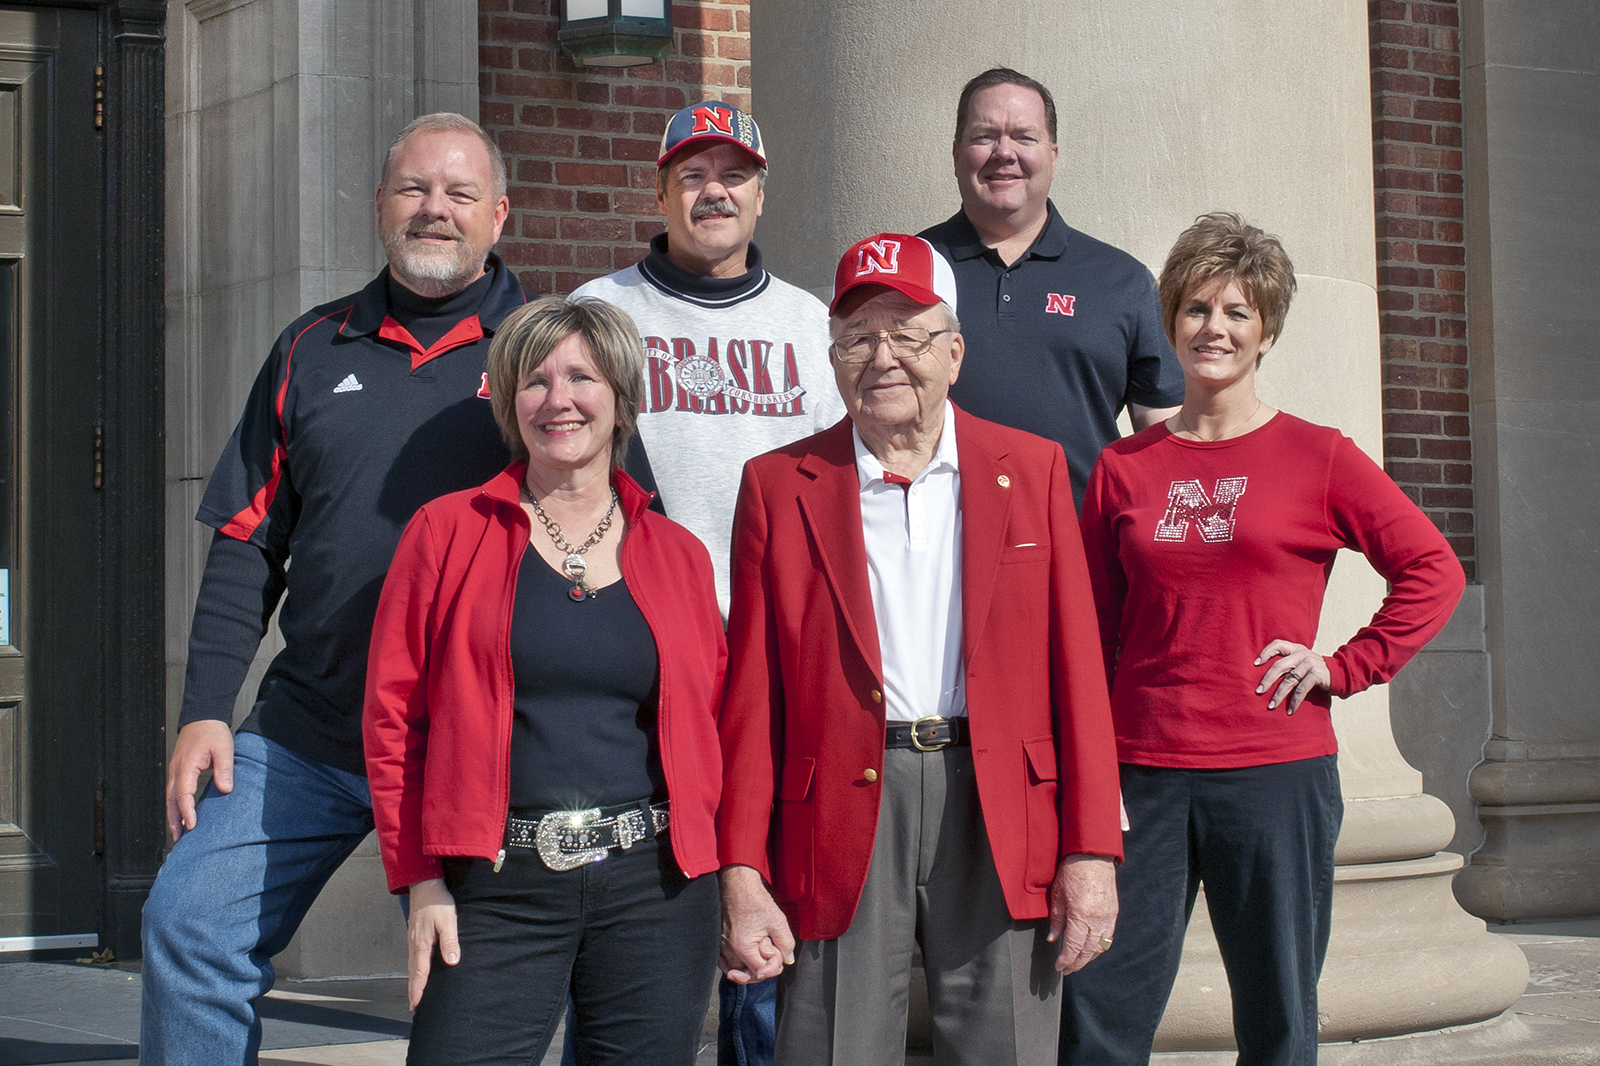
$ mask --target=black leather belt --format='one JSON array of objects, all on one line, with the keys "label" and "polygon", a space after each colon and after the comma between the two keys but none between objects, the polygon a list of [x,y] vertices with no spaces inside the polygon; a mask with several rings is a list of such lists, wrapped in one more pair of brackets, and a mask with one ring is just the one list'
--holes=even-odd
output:
[{"label": "black leather belt", "polygon": [[970,739],[966,716],[948,718],[929,716],[907,723],[889,724],[886,729],[885,749],[910,748],[921,751],[935,751],[954,746],[970,746]]},{"label": "black leather belt", "polygon": [[632,804],[575,811],[556,811],[533,817],[508,816],[505,847],[536,849],[547,868],[558,871],[568,870],[605,859],[613,848],[627,850],[637,841],[653,838],[665,831],[670,822],[669,803],[644,800]]}]

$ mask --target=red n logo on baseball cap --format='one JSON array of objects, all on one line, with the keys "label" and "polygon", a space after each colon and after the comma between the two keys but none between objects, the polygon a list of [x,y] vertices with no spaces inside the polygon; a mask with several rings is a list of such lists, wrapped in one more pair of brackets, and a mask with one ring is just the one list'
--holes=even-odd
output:
[{"label": "red n logo on baseball cap", "polygon": [[714,130],[728,136],[733,136],[733,115],[731,109],[718,109],[712,105],[693,108],[693,124],[690,136],[706,134]]}]

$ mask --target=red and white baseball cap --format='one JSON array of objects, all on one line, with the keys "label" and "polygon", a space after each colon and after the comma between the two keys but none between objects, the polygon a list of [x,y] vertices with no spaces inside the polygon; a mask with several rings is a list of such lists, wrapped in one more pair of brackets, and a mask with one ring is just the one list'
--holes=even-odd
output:
[{"label": "red and white baseball cap", "polygon": [[720,100],[710,100],[688,106],[675,113],[669,121],[663,135],[658,155],[658,168],[666,165],[675,155],[689,147],[720,141],[732,143],[753,157],[759,166],[765,167],[767,163],[759,128],[748,114]]},{"label": "red and white baseball cap", "polygon": [[931,306],[943,301],[955,313],[957,303],[955,277],[950,263],[923,238],[904,234],[882,233],[857,242],[847,250],[838,264],[829,314],[835,314],[846,294],[864,286],[883,286],[899,291],[918,303]]}]

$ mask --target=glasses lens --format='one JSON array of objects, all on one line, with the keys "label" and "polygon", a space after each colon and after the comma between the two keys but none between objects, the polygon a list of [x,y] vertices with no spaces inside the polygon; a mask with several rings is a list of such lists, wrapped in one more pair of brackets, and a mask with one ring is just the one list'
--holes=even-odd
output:
[{"label": "glasses lens", "polygon": [[915,358],[926,352],[931,343],[931,334],[926,330],[918,328],[903,328],[899,330],[843,335],[834,344],[838,357],[845,362],[867,362],[872,359],[881,340],[887,342],[893,354],[898,357]]}]

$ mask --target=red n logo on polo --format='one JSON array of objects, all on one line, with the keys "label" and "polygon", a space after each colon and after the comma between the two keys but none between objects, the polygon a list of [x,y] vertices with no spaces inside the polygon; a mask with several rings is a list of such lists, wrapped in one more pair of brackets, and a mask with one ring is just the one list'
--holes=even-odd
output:
[{"label": "red n logo on polo", "polygon": [[861,277],[871,273],[898,274],[898,254],[901,242],[890,240],[866,242],[859,249],[856,276]]},{"label": "red n logo on polo", "polygon": [[709,107],[698,107],[693,112],[694,123],[691,135],[698,135],[708,133],[714,128],[723,134],[732,135],[732,112]]},{"label": "red n logo on polo", "polygon": [[1049,293],[1047,299],[1046,313],[1055,313],[1073,317],[1076,297],[1072,295]]},{"label": "red n logo on polo", "polygon": [[1198,480],[1173,481],[1169,489],[1169,504],[1157,526],[1154,539],[1159,542],[1181,543],[1186,541],[1191,521],[1198,527],[1202,540],[1207,543],[1225,543],[1233,539],[1236,506],[1246,490],[1247,477],[1217,479],[1212,497],[1207,497]]}]

